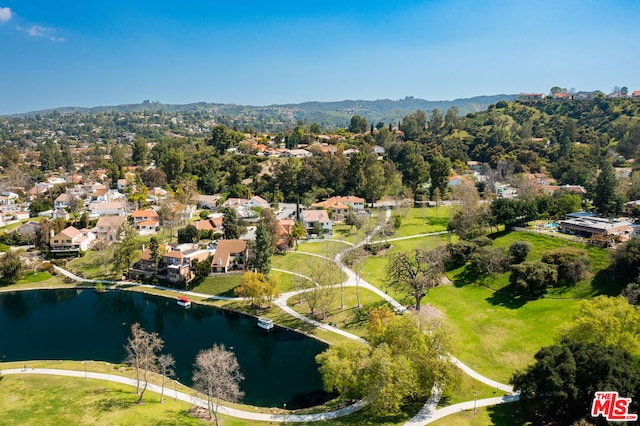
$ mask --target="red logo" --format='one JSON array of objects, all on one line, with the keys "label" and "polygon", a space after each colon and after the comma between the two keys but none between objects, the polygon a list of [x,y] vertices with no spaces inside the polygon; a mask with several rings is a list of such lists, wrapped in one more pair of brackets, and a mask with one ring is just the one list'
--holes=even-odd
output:
[{"label": "red logo", "polygon": [[635,421],[639,418],[637,414],[630,414],[628,411],[632,398],[622,398],[618,396],[618,392],[613,391],[603,392],[600,391],[595,393],[592,405],[591,414],[592,417],[597,417],[601,415],[608,421]]}]

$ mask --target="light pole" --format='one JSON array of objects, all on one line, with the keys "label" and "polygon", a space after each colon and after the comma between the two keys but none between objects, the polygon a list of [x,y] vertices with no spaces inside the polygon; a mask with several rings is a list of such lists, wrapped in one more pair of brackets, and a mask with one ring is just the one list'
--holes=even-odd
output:
[{"label": "light pole", "polygon": [[176,380],[178,379],[174,380],[174,388],[175,400],[177,401],[178,398],[176,397],[178,396],[177,392],[177,388],[178,380]]},{"label": "light pole", "polygon": [[474,389],[473,391],[474,399],[474,412],[477,412],[477,393]]},{"label": "light pole", "polygon": [[287,421],[286,403],[284,403],[284,404],[284,421],[285,425]]},{"label": "light pole", "polygon": [[86,361],[83,361],[84,366],[85,378],[86,380],[87,376],[87,372]]}]

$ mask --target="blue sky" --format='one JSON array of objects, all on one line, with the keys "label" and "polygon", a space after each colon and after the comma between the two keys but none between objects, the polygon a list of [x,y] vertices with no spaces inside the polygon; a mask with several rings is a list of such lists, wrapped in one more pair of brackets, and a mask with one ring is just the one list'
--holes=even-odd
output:
[{"label": "blue sky", "polygon": [[259,105],[352,99],[397,99],[410,96],[436,100],[505,93],[546,92],[553,86],[609,92],[616,85],[640,91],[640,0],[530,0],[366,1],[300,0],[212,1],[123,0],[0,0],[0,115],[61,106],[92,106],[137,103],[147,99],[164,103],[214,102]]}]

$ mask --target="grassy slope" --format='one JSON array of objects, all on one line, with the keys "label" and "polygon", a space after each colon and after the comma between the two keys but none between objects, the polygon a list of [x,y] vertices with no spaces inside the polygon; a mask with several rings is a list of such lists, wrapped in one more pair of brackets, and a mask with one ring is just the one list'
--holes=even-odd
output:
[{"label": "grassy slope", "polygon": [[[6,376],[2,378],[0,389],[0,424],[43,425],[87,424],[104,425],[126,424],[165,425],[200,425],[205,423],[186,414],[190,404],[175,401],[169,398],[165,399],[165,403],[159,404],[159,394],[147,392],[141,405],[136,404],[137,396],[133,393],[134,387],[98,380],[83,380],[52,376]],[[35,393],[38,397],[32,398]]]}]

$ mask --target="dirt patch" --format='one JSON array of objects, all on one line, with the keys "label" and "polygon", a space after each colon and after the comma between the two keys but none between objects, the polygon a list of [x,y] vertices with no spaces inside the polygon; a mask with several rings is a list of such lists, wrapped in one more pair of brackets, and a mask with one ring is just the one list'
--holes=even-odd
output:
[{"label": "dirt patch", "polygon": [[434,306],[428,303],[421,306],[420,312],[426,319],[431,320],[441,320],[445,318],[444,313]]},{"label": "dirt patch", "polygon": [[443,275],[440,281],[440,286],[446,286],[451,285],[454,283],[445,275]]}]

